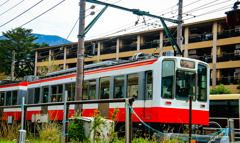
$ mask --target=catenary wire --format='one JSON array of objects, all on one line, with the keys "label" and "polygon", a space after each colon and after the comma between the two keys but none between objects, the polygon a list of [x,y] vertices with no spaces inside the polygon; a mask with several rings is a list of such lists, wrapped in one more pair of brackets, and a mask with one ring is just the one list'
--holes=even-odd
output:
[{"label": "catenary wire", "polygon": [[28,9],[22,13],[15,17],[9,21],[0,26],[1,27],[2,27],[7,24],[19,17],[28,11],[42,2],[44,1],[42,0],[39,1],[39,2],[32,6]]},{"label": "catenary wire", "polygon": [[43,15],[56,7],[65,1],[66,0],[62,0],[62,1],[52,7],[46,11],[42,13],[36,17],[27,22],[20,26],[21,27],[29,23]]},{"label": "catenary wire", "polygon": [[15,7],[22,3],[24,0],[21,1],[9,9],[4,12],[0,14],[0,16],[6,13]]},{"label": "catenary wire", "polygon": [[8,2],[10,1],[8,0],[7,1],[0,5],[0,7],[4,5]]}]

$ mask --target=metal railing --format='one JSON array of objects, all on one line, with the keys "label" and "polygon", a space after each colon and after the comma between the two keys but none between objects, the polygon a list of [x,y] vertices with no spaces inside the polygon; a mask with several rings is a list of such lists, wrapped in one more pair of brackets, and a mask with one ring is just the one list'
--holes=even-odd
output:
[{"label": "metal railing", "polygon": [[[132,141],[132,113],[130,108],[128,107],[133,105],[131,104],[134,102],[134,98],[125,98],[111,99],[93,100],[87,100],[71,101],[67,101],[65,97],[65,99],[64,102],[59,102],[32,104],[19,105],[7,106],[0,106],[0,109],[11,108],[23,108],[24,116],[23,118],[22,116],[22,123],[23,129],[26,129],[26,120],[27,108],[32,107],[47,106],[64,105],[64,115],[63,119],[65,120],[64,123],[64,127],[65,143],[67,143],[68,139],[68,130],[69,112],[69,106],[72,104],[82,104],[101,103],[110,103],[121,102],[125,102],[125,133],[126,143],[131,143]],[[66,97],[67,97],[67,91],[65,91],[65,93]]]}]

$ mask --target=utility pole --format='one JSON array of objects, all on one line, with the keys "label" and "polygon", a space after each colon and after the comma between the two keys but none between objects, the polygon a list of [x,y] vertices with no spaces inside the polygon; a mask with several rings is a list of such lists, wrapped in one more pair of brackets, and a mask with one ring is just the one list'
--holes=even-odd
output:
[{"label": "utility pole", "polygon": [[15,50],[13,50],[12,53],[12,57],[11,70],[11,81],[15,80],[14,79],[14,75],[15,65]]},{"label": "utility pole", "polygon": [[[84,68],[83,70],[84,64],[84,41],[85,23],[85,10],[86,0],[80,0],[80,4],[79,2],[80,8],[79,26],[78,44],[77,59],[77,65],[76,82],[75,99],[75,101],[80,100],[82,100],[82,93],[84,74]],[[82,105],[80,104],[76,104],[75,107],[75,115],[78,111],[78,113],[81,113],[82,109]]]},{"label": "utility pole", "polygon": [[[178,23],[177,32],[177,43],[182,52],[182,23]],[[179,2],[178,7],[179,5],[178,12],[178,20],[181,21],[182,21],[182,14],[183,0],[179,0]]]}]

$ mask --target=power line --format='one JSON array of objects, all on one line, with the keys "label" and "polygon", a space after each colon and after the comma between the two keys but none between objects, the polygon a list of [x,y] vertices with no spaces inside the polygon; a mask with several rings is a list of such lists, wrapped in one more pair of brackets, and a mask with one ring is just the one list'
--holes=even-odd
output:
[{"label": "power line", "polygon": [[21,27],[29,23],[38,18],[44,14],[48,12],[59,5],[65,1],[66,0],[63,0],[57,4],[46,11],[34,18],[24,24],[19,27]]},{"label": "power line", "polygon": [[1,27],[2,27],[7,24],[19,17],[23,14],[25,13],[37,5],[43,1],[44,0],[40,0],[40,1],[25,11],[12,19],[9,21],[0,26]]},{"label": "power line", "polygon": [[22,0],[22,1],[18,3],[9,9],[4,12],[0,14],[0,16],[4,14],[12,9],[23,2],[25,0]]},{"label": "power line", "polygon": [[7,1],[0,5],[0,7],[4,5],[8,2],[10,1],[8,0]]}]

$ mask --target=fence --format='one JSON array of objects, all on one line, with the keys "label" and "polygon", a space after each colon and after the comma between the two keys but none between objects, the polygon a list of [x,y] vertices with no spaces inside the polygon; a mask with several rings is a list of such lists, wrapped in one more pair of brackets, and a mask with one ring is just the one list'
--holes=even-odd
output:
[{"label": "fence", "polygon": [[[65,120],[63,122],[64,132],[62,135],[66,136],[65,137],[65,143],[67,143],[68,139],[68,131],[69,113],[69,106],[72,104],[82,104],[101,103],[108,103],[121,102],[125,102],[125,133],[126,143],[131,143],[132,141],[132,113],[130,108],[128,107],[133,105],[131,104],[134,102],[134,98],[130,98],[112,99],[94,100],[87,100],[71,101],[67,101],[67,96],[65,96],[65,98],[64,102],[45,103],[33,104],[16,105],[12,106],[0,106],[0,109],[11,108],[20,108],[24,109],[21,111],[24,113],[24,117],[22,117],[22,125],[20,126],[25,127],[22,129],[26,129],[26,120],[27,108],[30,107],[48,106],[63,105],[64,105],[64,115],[63,119]],[[67,91],[65,91],[65,95],[67,95]]]}]

